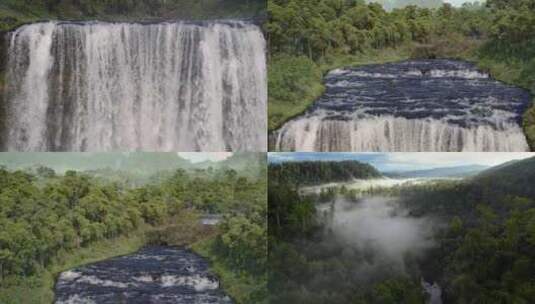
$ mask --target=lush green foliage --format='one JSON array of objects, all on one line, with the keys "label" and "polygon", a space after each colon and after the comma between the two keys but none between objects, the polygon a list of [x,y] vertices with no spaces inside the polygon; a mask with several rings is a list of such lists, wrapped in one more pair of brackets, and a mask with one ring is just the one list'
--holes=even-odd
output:
[{"label": "lush green foliage", "polygon": [[352,179],[364,179],[381,177],[381,175],[373,166],[356,161],[302,161],[300,162],[286,162],[269,165],[269,179],[276,181],[283,181],[287,183],[299,185],[328,183],[333,182],[346,181]]},{"label": "lush green foliage", "polygon": [[450,223],[448,228],[437,236],[439,247],[433,253],[436,265],[443,265],[435,268],[442,276],[441,281],[445,288],[445,301],[456,303],[529,303],[535,294],[535,279],[533,275],[535,267],[535,232],[534,228],[535,218],[535,193],[532,187],[535,167],[535,157],[518,162],[506,164],[489,170],[467,181],[461,182],[453,182],[404,188],[399,188],[397,194],[403,198],[405,204],[416,214],[427,215],[431,214],[439,217]]},{"label": "lush green foliage", "polygon": [[317,64],[305,56],[291,56],[283,54],[273,57],[268,71],[269,101],[268,113],[269,119],[269,129],[273,130],[278,128],[287,120],[303,112],[310,104],[314,100],[322,94],[324,89],[321,83],[323,77],[321,70]]},{"label": "lush green foliage", "polygon": [[[210,253],[220,261],[220,267],[226,267],[229,272],[243,273],[247,276],[255,278],[256,288],[261,289],[266,260],[266,175],[253,178],[244,176],[232,169],[213,169],[177,170],[171,175],[155,183],[132,187],[125,183],[113,182],[81,172],[69,171],[62,175],[56,175],[52,169],[39,168],[33,173],[26,171],[9,171],[2,167],[0,171],[0,276],[2,297],[11,290],[16,290],[20,284],[28,284],[22,278],[35,277],[37,281],[47,273],[58,268],[64,259],[105,240],[114,240],[122,236],[135,236],[142,232],[147,232],[146,242],[155,242],[184,246],[206,238],[214,239],[216,246]],[[198,215],[216,213],[225,215],[225,219],[217,230],[205,229],[199,224]]]}]

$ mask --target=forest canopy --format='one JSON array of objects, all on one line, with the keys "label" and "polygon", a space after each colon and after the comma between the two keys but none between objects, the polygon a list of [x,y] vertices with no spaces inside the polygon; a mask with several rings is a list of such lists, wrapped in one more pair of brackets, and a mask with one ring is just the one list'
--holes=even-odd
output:
[{"label": "forest canopy", "polygon": [[274,181],[285,182],[290,184],[305,185],[315,185],[323,183],[348,181],[354,179],[365,179],[382,177],[381,174],[371,165],[355,161],[302,161],[298,162],[285,162],[277,164],[269,164],[269,179]]}]

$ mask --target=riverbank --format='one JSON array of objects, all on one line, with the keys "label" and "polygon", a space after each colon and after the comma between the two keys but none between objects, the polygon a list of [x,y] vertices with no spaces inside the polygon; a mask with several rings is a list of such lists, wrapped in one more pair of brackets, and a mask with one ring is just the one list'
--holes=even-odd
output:
[{"label": "riverbank", "polygon": [[470,57],[466,60],[474,61],[479,68],[488,72],[494,78],[505,83],[515,86],[523,88],[529,91],[532,97],[532,102],[529,108],[524,113],[522,126],[529,146],[531,151],[535,151],[535,82],[530,84],[530,79],[527,78],[530,66],[521,61],[509,61],[505,62],[490,58],[482,57]]},{"label": "riverbank", "polygon": [[194,243],[191,248],[194,252],[209,260],[211,264],[210,269],[218,276],[222,289],[238,304],[255,303],[262,304],[267,304],[267,277],[256,277],[247,273],[244,271],[236,271],[229,267],[227,263],[216,254],[214,248],[216,240],[213,238]]},{"label": "riverbank", "polygon": [[145,245],[147,240],[145,236],[146,228],[142,228],[137,231],[128,235],[112,239],[97,242],[69,253],[66,253],[56,258],[56,262],[42,270],[39,274],[24,278],[9,277],[4,280],[0,289],[0,303],[5,304],[34,304],[53,303],[54,299],[54,287],[57,277],[62,272],[83,265],[117,256],[129,254],[137,251]]},{"label": "riverbank", "polygon": [[304,56],[278,55],[272,57],[268,67],[268,88],[269,92],[268,107],[268,123],[269,133],[281,127],[284,123],[301,114],[318,98],[322,95],[325,89],[323,78],[330,70],[346,66],[356,66],[370,64],[378,64],[399,61],[410,58],[410,50],[406,47],[401,47],[376,50],[375,49],[369,50],[363,53],[352,55],[329,55],[316,62]]}]

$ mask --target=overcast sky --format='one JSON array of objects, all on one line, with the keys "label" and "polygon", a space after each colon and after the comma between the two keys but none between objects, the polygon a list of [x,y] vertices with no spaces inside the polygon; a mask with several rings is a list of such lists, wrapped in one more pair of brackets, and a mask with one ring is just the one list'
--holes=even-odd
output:
[{"label": "overcast sky", "polygon": [[425,153],[421,152],[417,153],[306,153],[303,152],[299,153],[269,153],[269,162],[313,160],[346,160],[351,159],[369,163],[381,171],[406,171],[426,169],[441,167],[451,167],[469,165],[476,165],[495,166],[511,160],[535,157],[535,153],[451,153],[446,152],[442,153]]},{"label": "overcast sky", "polygon": [[[450,3],[455,6],[461,6],[463,3],[468,2],[476,2],[474,1],[457,0],[445,0],[442,2]],[[478,2],[486,2],[482,0],[480,1]]]},{"label": "overcast sky", "polygon": [[207,160],[214,161],[221,161],[226,159],[231,156],[232,156],[232,152],[209,152],[205,153],[199,152],[178,152],[177,154],[181,157],[189,160],[194,163],[202,162]]}]

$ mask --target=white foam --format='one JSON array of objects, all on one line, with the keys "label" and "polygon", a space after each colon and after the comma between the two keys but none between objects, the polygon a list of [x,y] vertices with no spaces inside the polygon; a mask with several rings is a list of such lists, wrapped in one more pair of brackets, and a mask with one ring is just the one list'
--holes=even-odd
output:
[{"label": "white foam", "polygon": [[56,301],[55,304],[97,304],[96,302],[90,299],[81,297],[82,296],[77,295],[73,295],[66,300],[64,301]]},{"label": "white foam", "polygon": [[434,69],[429,72],[429,76],[438,78],[445,77],[454,77],[458,78],[475,79],[484,79],[489,78],[489,74],[485,73],[482,73],[475,70],[464,69],[462,70],[444,70]]},{"label": "white foam", "polygon": [[182,286],[188,286],[193,287],[196,291],[211,290],[219,288],[219,281],[215,280],[202,276],[198,275],[190,276],[182,276],[164,275],[161,279],[163,287]]},{"label": "white foam", "polygon": [[529,147],[520,126],[511,123],[501,122],[498,129],[485,125],[466,127],[450,124],[445,121],[433,119],[411,119],[389,116],[372,116],[347,120],[335,120],[325,119],[320,115],[308,117],[304,116],[286,123],[276,134],[276,149],[280,151],[364,151],[401,152],[422,151],[467,152],[471,151],[478,152],[493,151],[497,152],[518,151],[528,151]]},{"label": "white foam", "polygon": [[69,270],[70,271],[66,271],[60,274],[59,280],[66,281],[71,281],[79,278],[83,275],[81,273]]},{"label": "white foam", "polygon": [[152,277],[153,276],[148,275],[144,275],[142,276],[134,277],[133,280],[140,282],[149,283],[154,281]]},{"label": "white foam", "polygon": [[48,23],[29,24],[18,29],[11,36],[7,66],[8,124],[7,149],[11,151],[41,151],[50,149],[61,149],[71,151],[114,151],[118,150],[175,151],[223,151],[229,149],[236,151],[266,151],[266,131],[267,78],[265,56],[265,43],[262,32],[256,25],[236,22],[238,26],[215,22],[203,26],[187,23],[166,23],[146,25],[121,23],[105,23],[95,22],[82,25]]},{"label": "white foam", "polygon": [[110,280],[104,280],[92,275],[88,275],[90,276],[83,276],[79,278],[77,282],[80,283],[85,283],[93,285],[108,287],[127,288],[131,285],[135,285],[134,284],[118,282]]}]

